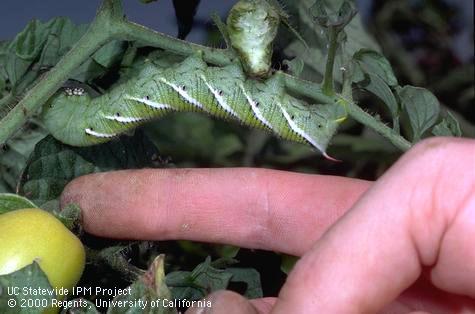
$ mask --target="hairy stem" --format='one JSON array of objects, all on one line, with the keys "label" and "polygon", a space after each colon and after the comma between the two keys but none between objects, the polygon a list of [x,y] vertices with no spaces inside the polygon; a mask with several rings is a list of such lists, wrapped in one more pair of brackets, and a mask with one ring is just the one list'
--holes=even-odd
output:
[{"label": "hairy stem", "polygon": [[286,88],[290,91],[300,95],[308,97],[314,99],[318,103],[327,103],[327,104],[336,102],[337,98],[333,96],[329,96],[325,94],[322,90],[319,85],[313,82],[301,79],[296,77],[282,72],[277,73],[282,76],[284,80]]},{"label": "hairy stem", "polygon": [[226,65],[232,62],[233,56],[227,49],[219,49],[196,44],[184,41],[156,31],[150,29],[130,21],[124,21],[119,27],[119,31],[120,39],[125,40],[137,41],[143,44],[164,49],[171,52],[181,55],[190,55],[194,53],[201,52],[204,60],[210,63],[218,65]]},{"label": "hairy stem", "polygon": [[405,139],[391,128],[387,126],[382,122],[378,120],[353,102],[347,102],[347,107],[348,113],[352,118],[361,123],[369,127],[381,135],[389,140],[395,146],[403,151],[407,151],[412,146],[410,142]]},{"label": "hairy stem", "polygon": [[328,29],[329,33],[329,46],[323,82],[322,87],[323,92],[327,95],[331,96],[335,94],[333,83],[333,75],[334,63],[336,55],[338,44],[337,38],[338,32],[334,26],[330,26]]}]

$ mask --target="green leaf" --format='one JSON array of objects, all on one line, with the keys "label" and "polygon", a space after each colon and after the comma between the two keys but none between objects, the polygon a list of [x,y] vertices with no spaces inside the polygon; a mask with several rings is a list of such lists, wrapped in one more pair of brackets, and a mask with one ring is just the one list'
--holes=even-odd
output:
[{"label": "green leaf", "polygon": [[36,144],[47,135],[46,131],[38,128],[34,129],[31,127],[25,127],[12,138],[7,143],[0,151],[0,192],[12,192],[16,191],[19,181],[28,159],[34,149]]},{"label": "green leaf", "polygon": [[93,54],[92,59],[103,67],[108,69],[121,60],[126,48],[124,41],[114,40],[101,47],[100,49]]},{"label": "green leaf", "polygon": [[[74,37],[77,33],[68,29],[68,33],[61,34],[62,27],[69,22],[64,18],[56,18],[44,23],[37,20],[33,20],[9,43],[7,52],[4,61],[6,74],[12,85],[16,86],[26,73],[30,66],[39,60],[39,65],[37,68],[50,63],[43,63],[40,56],[44,57],[46,61],[50,62],[55,61],[55,64],[58,59],[54,60],[50,53],[42,55],[43,49],[51,44],[52,45],[66,36],[69,38]],[[39,76],[38,69],[33,71]]]},{"label": "green leaf", "polygon": [[179,299],[198,300],[203,298],[208,294],[214,291],[226,289],[233,275],[227,271],[215,268],[211,264],[211,258],[208,257],[204,262],[200,264],[192,271],[178,271],[170,273],[166,276],[166,281],[167,285],[171,290],[174,299]]},{"label": "green leaf", "polygon": [[133,137],[122,136],[119,140],[96,146],[78,148],[65,145],[57,141],[50,136],[38,143],[27,167],[24,172],[20,188],[21,194],[26,195],[41,207],[47,202],[58,199],[66,184],[74,178],[91,173],[123,169],[153,167],[158,154],[154,145],[138,130]]},{"label": "green leaf", "polygon": [[447,111],[447,116],[443,118],[441,122],[433,127],[432,132],[435,136],[452,136],[461,137],[462,133],[459,122],[456,119],[450,111]]},{"label": "green leaf", "polygon": [[359,83],[358,85],[380,98],[389,109],[393,119],[397,119],[399,114],[399,107],[396,99],[392,91],[386,83],[379,76],[369,73],[367,73],[368,80]]},{"label": "green leaf", "polygon": [[397,85],[397,81],[392,70],[391,66],[386,58],[376,51],[368,49],[360,49],[354,54],[352,64],[354,65],[353,80],[359,86],[372,93],[382,100],[389,110],[393,119],[393,126],[395,130],[399,130],[399,105],[390,87]]},{"label": "green leaf", "polygon": [[243,294],[246,297],[250,299],[260,298],[264,297],[263,296],[262,286],[259,272],[257,270],[250,268],[235,268],[229,267],[231,268],[226,268],[226,271],[232,274],[231,280],[229,281],[234,282],[242,283],[246,284],[246,289]]},{"label": "green leaf", "polygon": [[[51,286],[46,276],[36,262],[33,263],[12,273],[4,275],[0,275],[0,309],[1,313],[10,314],[41,314],[45,309],[50,307],[55,296],[55,291]],[[29,289],[33,289],[36,293],[28,293]],[[35,304],[39,306],[25,306],[25,304]],[[37,293],[40,291],[48,292],[46,293]]]},{"label": "green leaf", "polygon": [[[1,46],[0,53],[0,81],[9,81],[13,96],[21,95],[40,79],[41,75],[55,65],[64,56],[86,31],[88,25],[75,25],[67,18],[58,17],[43,23],[36,20],[31,21],[14,39]],[[89,82],[105,73],[116,63],[120,61],[125,50],[124,42],[116,40],[109,43],[104,46],[70,74],[70,78],[85,82]]]},{"label": "green leaf", "polygon": [[355,13],[354,5],[351,1],[343,0],[334,1],[316,0],[313,5],[308,9],[311,14],[319,24],[325,27],[333,26],[337,26],[341,29],[349,23],[353,17]]},{"label": "green leaf", "polygon": [[226,258],[221,258],[212,262],[209,256],[204,262],[196,266],[193,271],[176,271],[168,274],[166,278],[167,285],[170,287],[174,299],[179,299],[198,300],[203,298],[211,292],[228,288],[229,284],[233,282],[242,283],[246,284],[246,288],[244,295],[249,298],[259,298],[263,296],[260,275],[254,268],[244,268],[228,267],[228,265],[235,264],[237,260]]},{"label": "green leaf", "polygon": [[19,209],[30,208],[37,208],[37,206],[32,202],[26,198],[18,195],[17,194],[5,193],[0,193],[0,214]]},{"label": "green leaf", "polygon": [[[315,4],[316,0],[304,0],[298,1],[284,0],[280,0],[289,12],[293,12],[294,24],[298,25],[299,30],[303,37],[311,48],[307,48],[298,40],[288,41],[283,44],[285,47],[284,51],[287,56],[292,57],[297,57],[304,61],[305,65],[302,77],[307,79],[316,81],[321,80],[324,72],[328,41],[326,28],[318,24],[309,9]],[[342,77],[340,68],[346,65],[356,52],[364,48],[369,50],[380,51],[380,47],[364,28],[360,15],[356,14],[353,18],[340,34],[346,34],[338,38],[344,41],[338,51],[338,55],[335,61],[335,70],[334,77],[337,82],[342,83]],[[341,7],[342,1],[325,1],[325,7],[328,11],[332,12]]]},{"label": "green leaf", "polygon": [[389,62],[383,55],[376,51],[368,49],[361,49],[354,54],[354,59],[358,61],[364,72],[373,75],[377,76],[384,81],[387,85],[392,86],[396,86],[398,83],[391,66]]},{"label": "green leaf", "polygon": [[403,108],[407,114],[409,119],[413,134],[412,142],[416,142],[420,140],[424,132],[428,130],[437,120],[440,109],[439,103],[436,97],[427,89],[407,85],[402,88],[398,88],[397,91]]},{"label": "green leaf", "polygon": [[60,18],[55,18],[47,22],[50,26],[48,31],[47,38],[42,50],[41,55],[38,59],[41,66],[46,68],[54,66],[62,56],[66,54],[76,42],[77,42],[87,29],[87,25],[76,25],[66,18],[58,17]]},{"label": "green leaf", "polygon": [[[247,131],[233,123],[216,120],[201,114],[189,112],[166,116],[160,119],[160,123],[152,123],[146,126],[146,132],[149,137],[160,150],[163,155],[172,157],[174,162],[185,160],[189,162],[187,166],[197,166],[203,161],[217,165],[227,166],[232,164],[234,154],[242,152],[245,148],[241,140],[238,135]],[[177,147],[176,143],[181,143]]]}]

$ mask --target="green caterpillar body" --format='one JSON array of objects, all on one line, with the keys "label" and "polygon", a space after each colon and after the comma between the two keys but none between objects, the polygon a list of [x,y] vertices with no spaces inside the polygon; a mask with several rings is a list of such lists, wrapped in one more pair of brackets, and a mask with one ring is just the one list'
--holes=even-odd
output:
[{"label": "green caterpillar body", "polygon": [[219,118],[236,120],[240,123],[251,127],[265,129],[284,139],[311,145],[328,157],[325,152],[327,146],[339,123],[333,105],[310,105],[287,94],[281,81],[276,75],[265,81],[247,79],[240,65],[232,65],[222,68],[208,66],[201,58],[193,56],[171,67],[164,67],[148,62],[137,77],[119,85],[106,94],[92,99],[87,95],[77,90],[61,93],[53,98],[46,106],[43,115],[45,125],[55,138],[63,142],[75,146],[86,146],[106,142],[126,131],[146,122],[174,111],[192,111],[203,112]]}]

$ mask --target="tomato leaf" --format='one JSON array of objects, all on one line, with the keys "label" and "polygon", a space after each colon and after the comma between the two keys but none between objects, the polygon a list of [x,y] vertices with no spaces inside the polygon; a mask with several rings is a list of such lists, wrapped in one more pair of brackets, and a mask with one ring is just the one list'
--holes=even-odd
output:
[{"label": "tomato leaf", "polygon": [[407,114],[413,133],[412,141],[416,142],[420,140],[424,132],[428,130],[437,120],[440,109],[439,103],[437,99],[429,90],[422,88],[407,85],[402,88],[396,88],[401,102],[402,107]]},{"label": "tomato leaf", "polygon": [[231,259],[222,258],[212,262],[209,256],[204,262],[198,265],[191,271],[176,271],[168,274],[166,278],[166,283],[170,288],[174,299],[179,299],[198,300],[203,298],[208,294],[215,291],[229,288],[229,285],[234,282],[246,284],[246,288],[244,295],[250,298],[258,298],[263,296],[260,278],[260,274],[255,269],[249,268],[234,268],[225,266],[237,262]]},{"label": "tomato leaf", "polygon": [[462,136],[462,132],[459,123],[450,111],[447,111],[447,116],[443,118],[441,122],[433,127],[432,132],[435,136],[454,136],[458,137]]},{"label": "tomato leaf", "polygon": [[387,85],[392,86],[398,85],[398,82],[395,76],[391,66],[389,62],[383,55],[376,51],[368,49],[361,49],[354,54],[353,58],[358,61],[363,69],[366,73],[370,73],[377,76],[384,81]]},{"label": "tomato leaf", "polygon": [[[133,137],[124,136],[118,140],[101,145],[79,148],[62,144],[49,136],[37,144],[24,173],[20,187],[21,194],[26,195],[42,208],[48,209],[57,209],[59,196],[67,183],[77,177],[91,173],[123,169],[154,167],[158,153],[154,146],[139,130]],[[48,208],[43,205],[49,204]]]},{"label": "tomato leaf", "polygon": [[0,150],[0,192],[12,192],[16,191],[19,179],[28,161],[29,157],[33,151],[37,143],[47,135],[46,131],[38,128],[34,129],[32,125],[31,127],[25,127],[12,138],[8,140],[6,144]]},{"label": "tomato leaf", "polygon": [[0,193],[0,214],[19,209],[30,208],[37,208],[37,206],[32,202],[26,198],[15,194],[7,193]]},{"label": "tomato leaf", "polygon": [[[52,304],[52,300],[56,297],[51,293],[54,292],[46,276],[37,263],[35,262],[12,273],[4,275],[0,275],[0,312],[7,314],[32,314],[41,313]],[[38,293],[40,291],[46,291],[49,293]],[[33,289],[31,292],[29,289]],[[36,291],[37,293],[32,293]]]}]

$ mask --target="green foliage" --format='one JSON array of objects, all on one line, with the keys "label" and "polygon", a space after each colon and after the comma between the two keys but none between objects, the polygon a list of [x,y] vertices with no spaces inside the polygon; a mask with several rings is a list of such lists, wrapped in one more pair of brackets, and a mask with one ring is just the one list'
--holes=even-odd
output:
[{"label": "green foliage", "polygon": [[376,51],[366,49],[362,49],[354,54],[353,59],[355,67],[353,75],[353,81],[360,87],[372,93],[381,99],[388,108],[393,119],[393,128],[399,131],[399,105],[391,89],[398,84],[388,60]]},{"label": "green foliage", "polygon": [[90,173],[122,169],[153,167],[158,154],[152,143],[139,132],[133,137],[125,137],[117,141],[100,146],[85,148],[75,148],[62,144],[51,137],[46,138],[37,144],[23,175],[20,190],[22,194],[26,195],[40,207],[56,209],[58,204],[58,199],[66,184],[74,178]]},{"label": "green foliage", "polygon": [[16,194],[6,193],[0,193],[0,214],[6,213],[6,212],[18,209],[31,208],[37,208],[37,206],[27,198],[20,196]]},{"label": "green foliage", "polygon": [[[12,100],[26,92],[44,73],[57,64],[60,58],[65,55],[86,31],[87,25],[74,25],[69,19],[60,17],[43,23],[37,20],[31,21],[13,40],[3,43],[0,47],[0,79],[1,83],[0,96],[9,95]],[[118,41],[113,41],[100,49],[89,59],[68,76],[73,79],[83,82],[88,82],[94,78],[104,74],[120,57],[124,50],[122,42]],[[11,105],[11,102],[0,103],[0,111],[3,117],[8,110],[2,107]]]},{"label": "green foliage", "polygon": [[40,128],[34,128],[31,126],[26,126],[19,132],[2,147],[0,145],[0,192],[12,192],[16,190],[18,182],[23,170],[27,163],[29,157],[35,146],[42,138],[46,136],[46,131]]},{"label": "green foliage", "polygon": [[[305,66],[303,71],[301,77],[317,81],[322,78],[325,70],[325,58],[328,47],[328,33],[326,27],[316,22],[316,16],[326,17],[324,11],[333,16],[338,16],[337,12],[340,9],[341,1],[328,1],[301,0],[297,1],[283,1],[284,5],[290,13],[292,21],[310,47],[306,49],[299,40],[292,40],[281,44],[285,45],[284,52],[289,56],[294,56],[304,62]],[[357,13],[344,29],[340,39],[344,42],[340,48],[338,56],[335,61],[335,81],[342,83],[342,78],[340,68],[346,64],[356,52],[362,49],[370,49],[376,51],[380,50],[379,46],[369,34],[365,31],[361,21],[360,15]],[[313,11],[308,9],[313,7]]]},{"label": "green foliage", "polygon": [[[51,305],[55,297],[54,290],[49,283],[48,279],[37,263],[33,263],[21,269],[10,274],[0,275],[0,308],[3,314],[40,314]],[[49,293],[40,293],[40,291],[46,291]],[[16,289],[14,292],[8,289]],[[33,288],[33,291],[28,290]]]},{"label": "green foliage", "polygon": [[[13,40],[2,42],[0,46],[0,118],[4,117],[14,106],[15,102],[43,77],[44,73],[51,69],[64,56],[86,31],[87,25],[74,26],[69,19],[60,17],[43,23],[37,20],[31,21]],[[19,178],[28,158],[36,144],[40,140],[47,134],[37,123],[25,125],[23,129],[7,142],[0,157],[0,192],[10,192],[15,189]],[[69,74],[70,79],[82,82],[90,82],[103,75],[120,60],[124,50],[124,45],[122,41],[113,41],[101,48],[79,67]]]},{"label": "green foliage", "polygon": [[241,282],[246,284],[246,288],[243,294],[249,298],[259,298],[263,296],[259,273],[253,269],[227,267],[236,261],[223,259],[212,262],[209,256],[204,262],[200,264],[192,271],[178,271],[170,273],[166,277],[166,284],[170,287],[172,294],[175,299],[179,299],[198,300],[203,298],[208,294],[214,291],[225,289],[233,282]]},{"label": "green foliage", "polygon": [[441,122],[433,127],[432,132],[435,136],[454,136],[458,137],[462,136],[462,133],[459,122],[457,120],[450,111],[447,111],[447,116],[443,118]]},{"label": "green foliage", "polygon": [[431,92],[425,89],[411,86],[405,86],[397,90],[399,96],[401,100],[401,104],[408,116],[412,130],[412,141],[415,142],[419,141],[424,133],[434,125],[438,118],[440,109],[438,100]]}]

